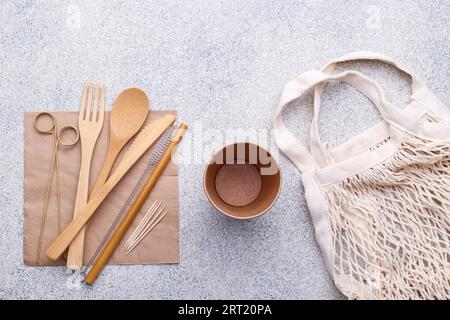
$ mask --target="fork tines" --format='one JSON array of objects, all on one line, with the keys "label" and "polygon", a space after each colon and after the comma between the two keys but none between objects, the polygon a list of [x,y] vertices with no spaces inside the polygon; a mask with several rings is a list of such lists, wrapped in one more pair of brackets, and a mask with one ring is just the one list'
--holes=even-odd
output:
[{"label": "fork tines", "polygon": [[[93,121],[97,122],[99,121],[103,121],[105,106],[105,93],[106,89],[104,84],[99,84],[85,83],[83,90],[82,101],[79,116],[79,120],[89,121]],[[95,88],[94,102],[92,103],[93,92]],[[100,99],[100,104],[98,103]]]}]

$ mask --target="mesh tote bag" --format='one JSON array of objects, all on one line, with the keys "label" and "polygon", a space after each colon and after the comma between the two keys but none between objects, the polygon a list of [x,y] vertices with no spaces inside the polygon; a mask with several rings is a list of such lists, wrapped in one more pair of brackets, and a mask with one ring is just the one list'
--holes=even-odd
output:
[{"label": "mesh tote bag", "polygon": [[[330,62],[319,71],[314,70],[304,73],[286,85],[275,114],[273,123],[275,140],[279,148],[300,170],[306,198],[314,226],[316,237],[327,267],[338,289],[350,298],[367,299],[450,299],[450,112],[418,79],[384,55],[368,52],[357,52]],[[354,87],[371,100],[381,114],[383,120],[361,134],[336,147],[322,142],[319,135],[318,122],[321,95],[328,81],[343,81]],[[361,73],[352,70],[332,75],[336,63],[362,59],[380,60],[396,66],[412,77],[412,95],[407,106],[402,108],[389,103],[379,85]],[[314,114],[310,131],[310,152],[288,130],[283,122],[282,111],[285,106],[311,89],[314,89]]]}]

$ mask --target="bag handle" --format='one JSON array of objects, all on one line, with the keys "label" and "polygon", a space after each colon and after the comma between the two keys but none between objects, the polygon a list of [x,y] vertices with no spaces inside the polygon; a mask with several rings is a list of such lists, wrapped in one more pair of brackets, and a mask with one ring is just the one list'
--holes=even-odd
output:
[{"label": "bag handle", "polygon": [[[416,93],[419,90],[424,87],[422,81],[406,68],[403,66],[397,63],[391,58],[383,54],[374,52],[366,51],[360,51],[347,54],[339,58],[334,59],[330,61],[322,67],[320,71],[327,73],[331,73],[335,68],[338,63],[353,61],[358,60],[375,60],[387,63],[397,68],[410,76],[412,80],[412,94]],[[318,92],[320,88],[320,85],[314,90]]]},{"label": "bag handle", "polygon": [[[287,157],[302,171],[321,167],[320,159],[315,158],[298,140],[286,127],[282,118],[282,112],[286,105],[303,95],[304,93],[318,85],[331,80],[337,80],[345,82],[353,86],[369,98],[373,102],[380,112],[382,116],[386,121],[395,125],[401,121],[415,121],[415,118],[409,115],[401,109],[397,108],[386,101],[384,94],[379,85],[369,78],[356,71],[347,71],[334,75],[325,73],[321,71],[313,70],[304,73],[297,78],[287,83],[285,87],[273,119],[274,134],[275,140],[278,146]],[[313,123],[317,126],[318,115],[314,113]]]},{"label": "bag handle", "polygon": [[[323,82],[314,87],[314,112],[310,130],[310,143],[311,153],[321,167],[331,164],[333,160],[328,151],[327,144],[322,143],[319,132],[318,119],[321,107],[321,97],[327,82]],[[414,94],[424,87],[422,81],[411,73],[408,69],[398,64],[391,58],[385,55],[379,53],[364,51],[360,51],[347,54],[339,58],[331,60],[321,68],[321,71],[328,74],[332,73],[338,63],[359,60],[375,60],[385,62],[396,67],[410,76],[412,80],[412,96]]]}]

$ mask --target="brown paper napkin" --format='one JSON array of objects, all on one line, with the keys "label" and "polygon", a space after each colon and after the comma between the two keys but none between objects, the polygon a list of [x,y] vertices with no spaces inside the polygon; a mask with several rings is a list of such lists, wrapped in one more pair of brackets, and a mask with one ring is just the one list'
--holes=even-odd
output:
[{"label": "brown paper napkin", "polygon": [[[178,188],[178,168],[171,162],[166,169],[124,239],[127,239],[155,199],[159,199],[165,203],[167,210],[167,215],[155,228],[129,255],[125,256],[122,245],[125,241],[120,245],[110,260],[110,264],[146,264],[179,263],[179,211]],[[40,228],[47,182],[51,161],[53,145],[53,139],[52,135],[39,133],[34,129],[33,122],[36,112],[28,113],[24,113],[24,264],[34,266],[37,252]],[[93,216],[86,235],[84,263],[87,263],[116,216],[146,168],[151,153],[151,149],[140,159],[110,194]],[[61,179],[62,225],[63,229],[72,219],[77,187],[81,153],[80,142],[76,146],[70,147],[59,146],[59,162]],[[56,176],[54,176],[51,190],[46,224],[40,258],[40,265],[64,265],[65,261],[61,259],[55,262],[48,259],[45,254],[48,247],[56,238],[58,233],[56,197]],[[104,127],[98,139],[91,164],[90,187],[91,191],[106,155],[109,135],[109,120],[110,112],[105,112]],[[59,126],[68,125],[77,126],[78,112],[52,112]],[[170,113],[175,115],[177,111],[151,111],[146,122]],[[116,161],[115,166],[128,148],[126,145]]]}]

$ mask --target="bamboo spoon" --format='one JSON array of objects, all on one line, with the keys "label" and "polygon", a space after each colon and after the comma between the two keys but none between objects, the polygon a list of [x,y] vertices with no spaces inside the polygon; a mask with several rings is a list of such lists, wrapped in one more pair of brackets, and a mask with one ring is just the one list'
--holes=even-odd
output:
[{"label": "bamboo spoon", "polygon": [[149,111],[149,100],[144,92],[137,88],[131,88],[122,92],[116,99],[112,108],[110,119],[109,145],[107,155],[92,191],[91,196],[97,192],[101,186],[105,183],[109,175],[115,160],[122,149],[131,138],[137,133],[144,123]]},{"label": "bamboo spoon", "polygon": [[[122,92],[116,99],[113,105],[110,118],[109,145],[107,155],[92,191],[91,197],[101,188],[106,181],[109,175],[115,160],[122,149],[125,145],[137,132],[143,125],[148,114],[149,110],[149,99],[143,91],[137,88],[131,88]],[[87,224],[70,245],[69,249],[68,268],[76,270],[80,269],[83,261],[84,243],[85,231],[89,225]],[[87,199],[84,202],[86,205]]]}]

